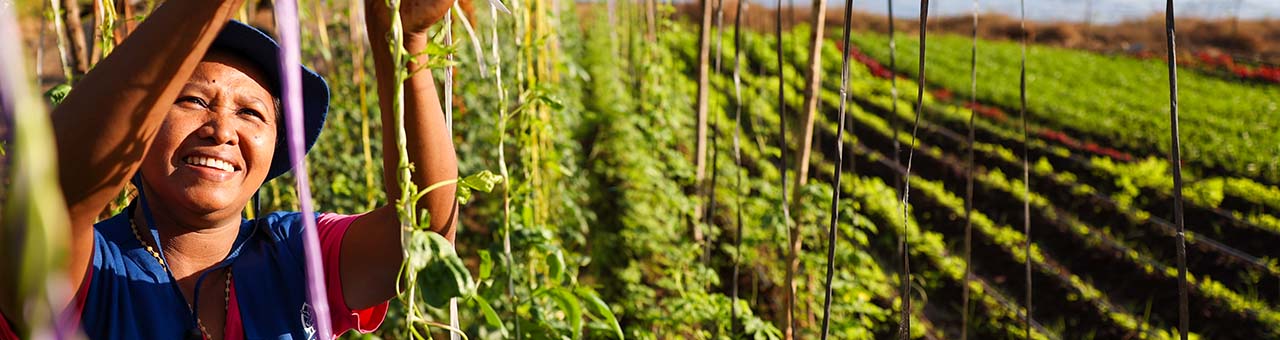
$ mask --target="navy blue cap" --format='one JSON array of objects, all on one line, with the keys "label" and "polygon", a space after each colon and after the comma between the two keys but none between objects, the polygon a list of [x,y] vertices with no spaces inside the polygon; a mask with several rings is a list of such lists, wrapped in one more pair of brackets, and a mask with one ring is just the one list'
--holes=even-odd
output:
[{"label": "navy blue cap", "polygon": [[[211,49],[235,53],[255,64],[271,79],[270,90],[275,98],[280,98],[281,75],[279,63],[279,45],[267,34],[251,26],[232,19],[216,37]],[[320,135],[326,119],[330,95],[327,83],[320,75],[303,65],[299,65],[301,71],[305,152],[310,150]],[[269,181],[291,170],[288,147],[283,136],[278,136],[271,167],[265,181]],[[284,124],[283,120],[277,124]]]}]

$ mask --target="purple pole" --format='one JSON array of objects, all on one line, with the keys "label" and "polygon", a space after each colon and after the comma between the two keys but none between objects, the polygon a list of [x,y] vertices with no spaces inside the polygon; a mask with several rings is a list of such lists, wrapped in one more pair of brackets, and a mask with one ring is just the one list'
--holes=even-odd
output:
[{"label": "purple pole", "polygon": [[331,328],[329,309],[322,269],[320,247],[315,222],[304,155],[302,108],[299,24],[296,0],[278,1],[274,9],[277,31],[281,40],[280,59],[282,76],[283,102],[287,126],[286,130],[291,161],[295,177],[303,223],[303,237],[309,300],[313,310],[319,339],[328,340],[334,338]]},{"label": "purple pole", "polygon": [[[4,48],[0,50],[0,81],[0,103],[0,114],[3,114],[3,125],[9,131],[4,131],[3,139],[7,140],[12,133],[12,119],[15,115],[17,86],[26,81],[25,73],[21,66],[25,64],[20,53],[21,49],[20,39],[6,39]],[[16,16],[11,5],[7,6],[0,5],[0,35],[14,37],[21,35],[17,22]]]}]

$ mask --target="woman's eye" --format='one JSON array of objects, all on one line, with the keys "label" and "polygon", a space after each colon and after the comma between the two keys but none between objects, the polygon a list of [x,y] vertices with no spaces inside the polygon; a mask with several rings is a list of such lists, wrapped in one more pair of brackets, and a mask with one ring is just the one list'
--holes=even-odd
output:
[{"label": "woman's eye", "polygon": [[202,99],[198,97],[189,96],[179,98],[177,102],[180,103],[193,104],[203,108],[208,106],[206,102]]},{"label": "woman's eye", "polygon": [[255,110],[251,109],[243,109],[239,112],[241,113],[250,115],[262,121],[265,121],[265,116],[263,115],[259,112]]}]

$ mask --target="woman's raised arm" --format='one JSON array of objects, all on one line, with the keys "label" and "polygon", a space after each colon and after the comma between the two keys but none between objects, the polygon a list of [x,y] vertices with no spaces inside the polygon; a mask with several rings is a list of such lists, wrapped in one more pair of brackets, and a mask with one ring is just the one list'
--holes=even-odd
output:
[{"label": "woman's raised arm", "polygon": [[86,273],[93,250],[92,226],[96,217],[132,177],[170,107],[217,35],[244,0],[171,0],[165,2],[119,46],[85,75],[52,114],[61,183],[69,210],[71,226],[71,256],[67,269],[70,282],[80,283]]},{"label": "woman's raised arm", "polygon": [[[400,194],[397,173],[399,158],[395,143],[393,94],[396,84],[395,69],[386,37],[390,27],[389,10],[384,0],[366,0],[366,19],[374,61],[383,129],[384,189],[390,202],[355,221],[343,240],[341,260],[343,293],[350,308],[357,309],[368,307],[389,299],[399,293],[395,290],[402,254],[398,217],[394,205]],[[442,112],[441,105],[430,70],[414,73],[404,84],[404,105],[408,155],[415,168],[412,180],[419,188],[425,188],[434,183],[457,178],[457,165],[454,147]],[[426,29],[444,16],[454,0],[402,0],[401,9],[405,35],[405,47],[411,54],[423,50],[428,43]],[[429,211],[432,230],[452,240],[457,209],[455,185],[447,185],[428,193],[416,207]],[[415,70],[424,65],[426,56],[420,56],[417,61],[409,60],[405,66]]]}]

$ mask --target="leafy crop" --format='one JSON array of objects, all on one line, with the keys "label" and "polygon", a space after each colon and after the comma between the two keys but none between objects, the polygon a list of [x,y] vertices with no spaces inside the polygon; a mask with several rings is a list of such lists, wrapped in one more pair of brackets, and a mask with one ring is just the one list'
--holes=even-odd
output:
[{"label": "leafy crop", "polygon": [[[1101,55],[1034,45],[1030,50],[1028,91],[1032,94],[1028,111],[1036,123],[1068,131],[1101,144],[1150,153],[1167,154],[1170,144],[1167,95],[1160,91],[1167,80],[1163,61]],[[1272,185],[1280,182],[1280,135],[1275,124],[1280,121],[1280,88],[1269,86],[1252,86],[1193,72],[1185,72],[1179,79],[1185,160],[1202,171],[1222,169],[1238,176],[1263,179]],[[981,90],[977,94],[980,101],[1003,107],[1018,107],[1018,85],[1016,81],[1019,46],[1008,42],[984,41],[979,46],[983,56],[979,61]],[[968,97],[968,38],[939,34],[930,40],[929,67],[935,71],[929,81]],[[870,33],[857,36],[854,42],[866,53],[883,62],[887,55],[887,36]],[[915,71],[904,65],[915,65],[913,43],[900,43],[898,55],[903,56],[899,71],[911,75]],[[913,41],[911,37],[901,36],[902,41]]]}]

